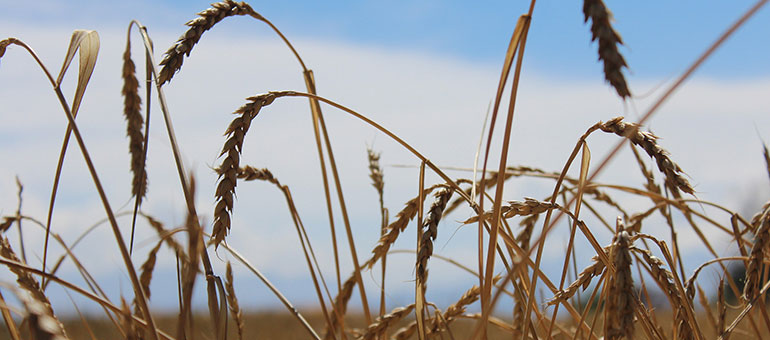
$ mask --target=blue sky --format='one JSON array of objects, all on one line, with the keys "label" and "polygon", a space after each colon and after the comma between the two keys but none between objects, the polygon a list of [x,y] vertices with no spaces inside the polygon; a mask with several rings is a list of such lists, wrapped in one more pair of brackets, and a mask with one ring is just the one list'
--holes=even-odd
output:
[{"label": "blue sky", "polygon": [[[518,16],[527,10],[528,1],[471,3],[458,1],[338,2],[251,2],[252,7],[277,25],[295,45],[316,76],[320,93],[362,112],[402,136],[439,165],[471,167],[486,107],[494,94],[504,53]],[[629,86],[638,97],[624,104],[605,83],[588,26],[583,23],[582,1],[538,1],[528,41],[513,137],[511,163],[537,166],[549,170],[560,169],[579,135],[590,125],[624,113],[630,120],[638,116],[717,36],[755,2],[751,1],[606,1],[615,16],[614,25],[625,41],[621,51],[628,61]],[[649,125],[696,185],[698,197],[723,203],[748,214],[768,198],[767,174],[760,156],[760,136],[770,141],[770,57],[770,9],[764,8],[727,42],[661,110]],[[16,36],[31,44],[51,69],[58,70],[71,31],[76,28],[97,29],[101,37],[100,58],[79,117],[97,166],[104,175],[112,205],[119,207],[130,199],[124,126],[120,111],[120,62],[128,20],[137,19],[147,26],[156,44],[156,59],[185,29],[183,24],[209,5],[204,1],[151,2],[67,1],[37,1],[29,3],[0,0],[0,37]],[[242,18],[230,18],[207,33],[166,90],[187,166],[199,175],[198,205],[205,216],[211,210],[215,180],[209,169],[217,164],[218,145],[231,113],[248,96],[271,90],[304,89],[296,63],[265,25]],[[19,174],[25,184],[25,208],[31,216],[44,216],[50,181],[65,123],[47,85],[19,48],[10,47],[0,65],[0,114],[6,123],[0,126],[0,159],[20,159],[19,154],[31,155],[0,169],[0,214],[13,213],[16,206],[14,175]],[[312,239],[318,239],[320,257],[329,259],[325,210],[318,206],[319,178],[305,102],[276,103],[253,124],[243,158],[250,165],[267,167],[291,187]],[[366,172],[365,145],[382,150],[386,181],[386,204],[394,212],[414,195],[415,170],[391,165],[416,165],[414,158],[379,134],[338,113],[328,113],[328,124],[332,127],[353,225],[362,257],[377,238],[369,229],[378,204]],[[294,263],[296,248],[281,245],[297,241],[280,199],[271,187],[240,186],[232,244],[284,288],[307,280],[305,268]],[[150,195],[144,208],[171,226],[184,220],[184,210],[160,119],[155,114],[149,159]],[[83,227],[83,220],[95,221],[104,216],[75,148],[71,146],[56,214],[57,227],[71,240]],[[447,232],[440,233],[436,250],[471,258],[473,236],[455,222],[467,218],[467,210],[447,219]],[[114,293],[130,294],[127,276],[114,271],[122,265],[117,258],[93,258],[92,268]],[[449,302],[473,281],[456,279],[452,268],[437,264],[430,274],[438,282],[460,282],[456,286],[437,286],[435,300]],[[512,181],[505,199],[540,198],[553,190],[549,183]],[[623,167],[634,160],[626,153],[601,178],[611,183],[642,183],[637,170]],[[412,291],[409,259],[403,261],[402,275],[392,277],[394,301],[408,301]],[[87,247],[109,253],[115,244],[106,229],[93,235]],[[688,267],[703,261],[691,232],[681,231],[684,246],[696,247]],[[590,145],[597,162],[613,138],[601,136]],[[137,232],[141,254],[150,249],[154,234],[146,228]],[[299,304],[313,305],[314,299],[300,288],[285,292]],[[173,263],[165,261],[155,279],[173,283]],[[174,294],[154,296],[154,304],[173,309]],[[256,301],[273,301],[268,293],[256,289],[245,297]],[[30,231],[30,249],[39,248],[39,234]],[[643,210],[647,203],[630,200],[630,205]],[[292,145],[291,158],[277,146]],[[242,275],[244,282],[260,287],[251,276]],[[141,53],[135,33],[133,55]],[[63,89],[72,90],[72,73]],[[264,217],[265,212],[278,212],[279,217]],[[409,247],[414,243],[406,239],[398,247]],[[601,242],[607,243],[611,235],[603,233]],[[559,246],[550,254],[558,259]],[[73,267],[68,274],[78,279]]]},{"label": "blue sky", "polygon": [[[385,3],[373,1],[318,2],[314,1],[267,1],[251,3],[252,7],[270,19],[290,37],[337,41],[396,49],[404,49],[486,63],[500,63],[516,19],[529,8],[527,1],[487,1],[482,3],[458,1],[397,1]],[[632,76],[644,78],[668,77],[679,71],[699,54],[726,27],[755,2],[753,1],[655,1],[640,3],[608,0],[607,5],[615,15],[614,25],[627,44],[621,50],[630,65]],[[21,10],[31,5],[7,1],[3,6],[19,9],[4,12],[2,21],[34,22],[41,26],[75,24],[79,27],[122,27],[129,19],[139,19],[153,29],[183,31],[181,24],[191,18],[191,14],[209,6],[207,1],[123,2],[77,1],[41,3],[42,10]],[[568,77],[581,77],[598,73],[601,69],[595,61],[595,44],[589,44],[590,32],[583,22],[582,2],[549,0],[537,2],[528,45],[527,62],[540,71]],[[770,75],[770,62],[766,57],[770,51],[765,32],[770,31],[770,10],[763,9],[713,57],[698,73],[718,77],[756,77]],[[219,29],[235,31],[243,29],[250,34],[268,33],[246,20],[233,20]]]}]

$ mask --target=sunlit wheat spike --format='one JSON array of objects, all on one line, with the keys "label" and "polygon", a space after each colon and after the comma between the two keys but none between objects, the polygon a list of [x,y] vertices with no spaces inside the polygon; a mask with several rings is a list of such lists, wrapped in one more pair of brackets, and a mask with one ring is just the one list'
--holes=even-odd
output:
[{"label": "sunlit wheat spike", "polygon": [[425,284],[427,277],[427,263],[433,252],[433,241],[437,238],[438,225],[444,210],[454,190],[447,187],[443,187],[434,194],[435,200],[431,206],[422,224],[423,231],[421,239],[419,241],[419,247],[417,257],[416,275],[419,281]]},{"label": "sunlit wheat spike", "polygon": [[602,274],[606,267],[603,262],[600,261],[598,256],[594,256],[592,259],[592,264],[587,267],[578,275],[578,279],[569,285],[567,288],[557,292],[553,298],[546,303],[549,305],[554,305],[565,301],[570,298],[580,289],[585,290],[590,284],[593,278]]},{"label": "sunlit wheat spike", "polygon": [[[550,209],[558,208],[559,206],[553,203],[540,201],[533,198],[525,197],[525,201],[509,201],[509,205],[501,207],[501,216],[504,218],[511,218],[515,216],[527,216],[540,214]],[[476,222],[479,220],[479,216],[475,216],[463,221],[463,224],[467,224]],[[482,215],[485,221],[491,219],[494,211],[487,211]]]},{"label": "sunlit wheat spike", "polygon": [[599,47],[598,49],[599,59],[603,61],[605,78],[615,89],[619,96],[624,99],[630,96],[630,92],[624,76],[622,72],[622,68],[627,67],[626,61],[619,51],[617,46],[623,44],[622,40],[619,34],[615,31],[610,22],[612,15],[605,5],[602,0],[584,0],[583,12],[586,22],[591,19],[591,26],[592,40],[598,40]]},{"label": "sunlit wheat spike", "polygon": [[648,132],[641,131],[637,124],[623,122],[623,117],[617,117],[599,125],[601,130],[608,133],[613,133],[619,136],[627,138],[634,144],[642,148],[649,156],[654,158],[659,170],[665,175],[667,186],[675,197],[679,197],[678,189],[690,195],[694,194],[694,190],[686,179],[682,176],[683,172],[681,168],[671,159],[667,151],[657,144],[658,137]]},{"label": "sunlit wheat spike", "polygon": [[634,306],[633,301],[635,298],[633,290],[633,283],[631,271],[631,256],[629,250],[631,244],[630,237],[627,232],[623,230],[621,218],[618,218],[618,231],[615,237],[610,256],[613,262],[615,269],[609,284],[609,288],[608,301],[606,302],[605,339],[611,340],[620,339],[627,339],[633,336]]},{"label": "sunlit wheat spike", "polygon": [[[388,225],[386,232],[380,239],[375,247],[372,251],[373,254],[371,259],[361,266],[371,268],[379,259],[387,253],[391,246],[396,240],[402,231],[406,228],[408,224],[417,214],[419,206],[419,196],[408,201],[405,206],[396,216],[396,220]],[[439,184],[424,189],[424,195],[428,195],[436,188],[441,185]]]},{"label": "sunlit wheat spike", "polygon": [[231,217],[239,169],[240,157],[245,136],[253,119],[257,116],[262,107],[269,105],[275,100],[276,95],[271,93],[247,98],[248,102],[234,112],[237,116],[230,124],[225,133],[227,138],[219,157],[225,156],[218,168],[219,180],[215,193],[216,203],[214,214],[214,224],[212,234],[212,241],[217,247],[225,238],[229,231],[231,224]]},{"label": "sunlit wheat spike", "polygon": [[405,307],[398,307],[392,310],[390,313],[377,318],[378,319],[368,326],[364,334],[356,339],[363,340],[369,340],[378,338],[381,334],[404,318],[406,316],[413,310],[415,306],[413,303]]},{"label": "sunlit wheat spike", "polygon": [[244,2],[237,2],[230,0],[226,0],[221,2],[213,3],[211,7],[197,14],[200,16],[190,21],[185,24],[190,27],[177,41],[174,45],[167,50],[164,57],[160,63],[163,67],[160,71],[158,82],[162,84],[169,82],[176,72],[178,72],[183,64],[184,58],[189,56],[194,46],[198,43],[204,32],[210,29],[220,21],[229,16],[254,14],[253,10],[249,5]]}]

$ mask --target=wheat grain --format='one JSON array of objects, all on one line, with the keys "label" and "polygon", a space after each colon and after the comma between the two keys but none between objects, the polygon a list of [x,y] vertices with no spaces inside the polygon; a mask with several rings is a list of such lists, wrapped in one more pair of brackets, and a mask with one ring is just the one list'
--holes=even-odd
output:
[{"label": "wheat grain", "polygon": [[270,93],[247,98],[249,102],[237,109],[234,113],[238,115],[227,128],[225,135],[228,137],[219,156],[225,156],[218,168],[219,178],[215,194],[217,202],[214,213],[214,224],[212,232],[212,242],[217,246],[224,240],[231,226],[231,217],[241,154],[245,135],[250,127],[251,122],[263,107],[272,103],[276,97],[274,93]]},{"label": "wheat grain", "polygon": [[30,326],[32,339],[65,340],[68,338],[61,323],[53,314],[49,304],[34,297],[33,293],[26,290],[18,291],[16,295],[27,311],[26,319]]},{"label": "wheat grain", "polygon": [[[372,251],[372,258],[361,266],[371,268],[378,259],[382,258],[388,251],[390,247],[396,240],[400,234],[407,226],[409,222],[416,216],[420,202],[419,203],[419,196],[408,201],[403,209],[397,213],[395,221],[388,225],[386,233],[380,238],[377,244]],[[424,195],[426,196],[431,193],[434,189],[441,185],[435,185],[424,189]]]},{"label": "wheat grain", "polygon": [[[141,266],[140,279],[140,283],[145,294],[146,299],[149,300],[151,295],[150,286],[157,258],[157,253],[163,243],[162,239],[154,248],[152,248],[148,254],[147,259]],[[138,303],[133,303],[138,306]]]},{"label": "wheat grain", "polygon": [[162,85],[171,80],[175,73],[179,71],[184,61],[184,57],[189,56],[193,48],[198,42],[204,33],[226,17],[238,15],[256,15],[252,8],[244,2],[237,2],[230,0],[226,0],[221,2],[213,3],[210,8],[198,13],[198,17],[184,24],[190,27],[177,41],[173,46],[168,49],[160,63],[163,66],[159,73],[158,83]]},{"label": "wheat grain", "polygon": [[[52,305],[37,281],[28,271],[12,266],[8,266],[11,271],[17,276],[17,282],[21,288],[29,294],[29,301],[23,302],[30,313],[30,322],[37,325],[40,331],[46,332],[53,335],[60,334],[63,338],[67,338],[62,324],[56,317]],[[0,239],[0,256],[19,263],[24,263],[14,252],[7,238],[3,236]]]},{"label": "wheat grain", "polygon": [[630,241],[630,237],[627,232],[622,229],[621,219],[618,217],[618,229],[611,252],[611,256],[615,270],[609,284],[608,300],[605,306],[606,310],[605,329],[605,339],[613,339],[631,338],[633,334],[634,302],[633,283],[631,273],[631,257],[629,251]]},{"label": "wheat grain", "polygon": [[[269,170],[264,168],[260,169],[255,168],[247,165],[247,166],[239,168],[237,172],[237,178],[242,179],[246,181],[253,181],[257,180],[266,181],[276,185],[280,186],[280,183]],[[216,169],[216,172],[221,175],[222,174],[221,169]]]},{"label": "wheat grain", "polygon": [[570,298],[581,288],[584,290],[589,286],[593,278],[602,274],[606,267],[603,262],[600,261],[598,255],[593,257],[592,258],[592,264],[587,267],[579,274],[577,279],[573,282],[565,289],[559,291],[546,303],[549,305],[554,305],[563,302],[565,302]]},{"label": "wheat grain", "polygon": [[131,49],[130,40],[128,40],[125,51],[123,55],[123,62],[122,76],[124,81],[122,91],[124,98],[124,114],[127,125],[127,135],[129,138],[129,153],[131,157],[131,171],[133,175],[132,186],[132,194],[138,197],[140,200],[145,197],[147,186],[147,177],[144,159],[144,138],[142,130],[144,122],[141,112],[141,99],[138,93],[139,84],[135,75],[135,65],[131,58]]},{"label": "wheat grain", "polygon": [[364,334],[358,337],[359,340],[369,340],[377,338],[389,328],[396,324],[411,312],[415,306],[413,303],[405,307],[399,307],[394,309],[388,314],[378,317],[377,320],[368,326]]},{"label": "wheat grain", "polygon": [[355,273],[350,275],[348,279],[343,284],[340,291],[334,300],[335,309],[331,316],[332,329],[327,326],[324,339],[328,340],[335,339],[335,336],[333,330],[339,328],[341,319],[345,316],[347,309],[347,305],[352,295],[353,290],[356,284],[356,278]]},{"label": "wheat grain", "polygon": [[380,157],[380,153],[377,153],[370,149],[367,149],[367,153],[369,165],[370,174],[369,176],[372,181],[372,185],[377,191],[381,198],[383,194],[384,185],[383,173],[379,163]]},{"label": "wheat grain", "polygon": [[232,316],[235,321],[237,326],[239,339],[243,339],[244,322],[243,317],[242,311],[239,305],[238,300],[235,294],[234,282],[231,265],[228,260],[226,267],[225,288],[227,293],[226,297],[229,305],[229,309]]},{"label": "wheat grain", "polygon": [[694,194],[694,190],[686,179],[682,175],[682,169],[675,163],[671,159],[667,151],[657,144],[658,137],[648,132],[644,132],[640,130],[638,125],[631,123],[623,122],[623,117],[617,117],[598,126],[603,131],[609,133],[613,133],[619,136],[627,138],[634,144],[644,149],[648,155],[654,158],[660,171],[665,175],[667,186],[677,199],[679,195],[678,190],[682,191],[689,194]]},{"label": "wheat grain", "polygon": [[[501,216],[504,218],[511,218],[515,216],[527,216],[540,214],[550,209],[558,208],[558,205],[547,202],[540,201],[533,198],[525,197],[525,202],[517,201],[509,201],[509,205],[501,207]],[[494,211],[487,211],[482,214],[484,221],[491,219]],[[479,216],[475,216],[463,221],[463,224],[467,224],[476,222],[479,220]]]},{"label": "wheat grain", "polygon": [[125,340],[139,340],[143,338],[139,334],[137,327],[127,303],[123,297],[121,297],[121,310],[120,317],[121,325],[125,334],[124,336]]},{"label": "wheat grain", "polygon": [[148,215],[143,215],[152,228],[156,230],[157,233],[161,240],[167,244],[178,256],[182,257],[186,257],[184,249],[172,236],[172,234],[163,227],[163,223]]},{"label": "wheat grain", "polygon": [[610,22],[613,16],[604,4],[602,0],[584,0],[583,12],[585,22],[591,19],[591,25],[592,41],[598,40],[599,48],[598,47],[599,60],[603,60],[605,78],[615,89],[619,96],[624,99],[630,96],[630,92],[624,76],[622,72],[622,68],[627,66],[625,59],[619,51],[617,46],[623,44],[622,40],[619,34],[615,31]]},{"label": "wheat grain", "polygon": [[434,194],[435,200],[431,206],[425,219],[422,224],[423,233],[419,241],[418,251],[417,256],[416,275],[418,282],[421,282],[424,288],[427,278],[427,263],[433,252],[433,242],[437,236],[437,230],[438,224],[442,216],[443,211],[452,195],[453,191],[450,187],[443,187]]},{"label": "wheat grain", "polygon": [[748,264],[746,268],[746,278],[743,295],[746,301],[752,301],[758,295],[760,284],[760,274],[763,263],[766,248],[770,247],[770,206],[766,206],[758,219],[756,216],[752,219],[752,224],[756,227],[754,243],[750,252]]},{"label": "wheat grain", "polygon": [[649,268],[653,278],[662,287],[664,292],[670,299],[674,313],[674,320],[680,339],[694,339],[694,331],[690,326],[687,314],[685,310],[689,305],[677,288],[674,282],[674,276],[670,271],[666,269],[662,260],[652,255],[650,251],[633,247],[631,249],[641,254]]},{"label": "wheat grain", "polygon": [[724,276],[720,280],[717,293],[717,309],[718,313],[717,322],[717,336],[723,336],[723,340],[728,340],[729,334],[725,334],[726,320],[726,301],[724,295],[725,286],[724,283]]}]

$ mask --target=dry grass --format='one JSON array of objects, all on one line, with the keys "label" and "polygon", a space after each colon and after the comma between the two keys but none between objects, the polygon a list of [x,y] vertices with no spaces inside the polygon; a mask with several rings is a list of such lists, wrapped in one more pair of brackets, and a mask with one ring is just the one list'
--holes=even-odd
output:
[{"label": "dry grass", "polygon": [[[148,31],[137,22],[148,57],[148,80],[154,79],[187,208],[184,226],[167,230],[159,219],[139,211],[139,205],[148,188],[145,160],[149,138],[142,111],[129,38],[123,58],[123,96],[132,176],[131,191],[136,197],[133,222],[139,215],[158,236],[140,268],[136,270],[74,118],[81,99],[69,106],[59,88],[63,72],[56,81],[31,48],[17,38],[0,39],[0,58],[11,44],[24,48],[38,63],[52,84],[70,124],[60,155],[59,176],[70,133],[74,135],[103,204],[131,282],[133,306],[110,300],[79,259],[88,257],[51,231],[64,251],[51,269],[40,270],[27,266],[22,232],[17,243],[23,254],[17,257],[7,236],[13,225],[37,225],[49,231],[56,184],[49,207],[49,220],[44,223],[23,214],[19,182],[19,203],[13,215],[1,217],[0,260],[17,278],[16,287],[1,287],[17,296],[15,307],[0,293],[0,308],[9,338],[59,339],[78,338],[163,339],[293,338],[336,339],[486,339],[490,338],[545,339],[688,339],[768,337],[770,319],[766,306],[770,236],[770,202],[749,221],[741,214],[716,203],[699,200],[680,167],[659,143],[659,137],[620,117],[591,125],[577,142],[562,171],[551,171],[532,166],[507,166],[513,113],[532,9],[516,23],[501,75],[480,178],[454,179],[412,145],[368,117],[316,93],[313,75],[283,33],[245,3],[228,0],[215,3],[186,24],[190,28],[166,51],[163,60],[155,66]],[[211,235],[195,207],[195,181],[184,169],[161,87],[167,85],[208,30],[230,16],[249,16],[271,27],[300,61],[308,92],[282,91],[248,97],[225,130],[220,162],[207,179],[217,178]],[[296,98],[309,99],[333,244],[321,244],[307,232],[290,190],[267,169],[241,165],[245,138],[260,112],[275,101]],[[339,174],[321,109],[322,103],[360,120],[410,152],[420,162],[419,191],[392,219],[384,201],[385,183],[379,153],[367,149],[368,174],[377,193],[380,213],[367,231],[379,237],[375,245],[360,244],[353,236]],[[297,308],[254,266],[226,243],[231,231],[238,181],[258,181],[273,183],[285,198],[307,267],[318,301],[316,306]],[[628,66],[617,48],[623,42],[611,24],[611,13],[601,0],[585,0],[583,10],[604,67],[604,76],[623,101],[632,97],[622,70]],[[596,181],[595,175],[613,158],[621,143],[596,167],[592,166],[589,138],[597,130],[616,135],[629,142],[643,180],[641,187]],[[242,308],[236,294],[251,287],[236,286],[234,269],[228,261],[223,275],[214,270],[208,253],[224,248],[269,288],[287,309],[286,315],[250,313]],[[462,210],[478,230],[478,267],[469,268],[459,262],[450,246],[445,257],[433,252],[439,224],[449,212]],[[428,269],[440,258],[479,279],[454,303],[444,308],[428,300]],[[153,286],[153,274],[166,249],[177,260],[179,310],[156,324],[146,300],[175,289]],[[45,290],[52,283],[90,300],[104,311],[104,317],[60,323]],[[65,65],[71,62],[77,49],[85,50],[76,96],[82,99],[98,49],[93,32],[76,31]],[[386,311],[388,292],[384,279],[404,270],[412,270],[415,287],[414,300]],[[686,272],[676,233],[688,226],[698,237],[699,247],[713,255],[692,273]],[[506,183],[513,179],[552,182],[553,194],[537,199],[517,194],[524,201],[503,201]],[[416,217],[417,244],[411,266],[389,266],[388,254]],[[561,275],[554,275],[542,265],[543,249],[560,245],[554,238],[563,223],[568,239]],[[514,74],[505,135],[500,147],[493,145],[492,134],[508,78]],[[379,314],[372,316],[362,275],[379,264]],[[706,228],[736,242],[740,255],[717,252],[704,235]],[[721,38],[666,92],[640,122],[650,117],[658,106],[721,44]],[[208,315],[204,318],[193,312],[195,284],[206,280]],[[335,208],[342,216],[351,256],[340,256],[334,226]],[[63,262],[71,260],[88,286],[88,290],[56,275]],[[726,261],[746,265],[745,282],[729,273]],[[698,277],[702,268],[714,265],[721,282]],[[501,149],[498,171],[487,169],[491,149]],[[657,234],[657,229],[648,227],[656,217],[665,221],[670,233]],[[663,176],[659,182],[638,149],[643,149]],[[371,247],[371,257],[359,264],[356,246]],[[761,2],[724,34],[729,35],[765,2]],[[340,261],[353,265],[348,277],[340,276]],[[339,202],[333,204],[327,169],[331,174]],[[580,155],[580,177],[567,176]],[[611,244],[602,248],[597,239],[601,236],[614,236]],[[425,183],[428,170],[441,180],[437,184]],[[590,259],[590,264],[578,274],[578,263]],[[763,156],[770,175],[770,158],[766,147]],[[325,252],[314,252],[320,247],[333,250],[333,259]],[[719,213],[703,214],[703,207],[715,208]],[[695,292],[704,311],[695,310]],[[334,274],[323,269],[334,260]],[[357,286],[361,305],[353,304]],[[639,208],[639,200],[652,205]],[[433,203],[424,202],[433,193]]]}]

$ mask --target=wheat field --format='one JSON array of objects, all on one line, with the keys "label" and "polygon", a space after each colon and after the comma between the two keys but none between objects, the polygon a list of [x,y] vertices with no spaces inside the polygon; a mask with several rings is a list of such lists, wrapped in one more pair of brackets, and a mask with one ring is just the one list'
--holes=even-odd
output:
[{"label": "wheat field", "polygon": [[[3,339],[288,339],[729,339],[770,337],[767,292],[770,287],[770,203],[753,202],[762,208],[747,215],[721,203],[699,199],[696,182],[667,150],[665,139],[645,127],[660,108],[731,35],[768,2],[760,0],[720,35],[634,120],[608,112],[603,120],[576,128],[579,135],[557,169],[544,169],[537,164],[517,165],[509,151],[518,147],[511,139],[526,46],[536,0],[511,24],[513,31],[480,142],[475,164],[466,168],[439,165],[400,133],[318,90],[311,65],[277,26],[248,3],[224,0],[194,15],[177,41],[170,46],[154,46],[150,30],[137,20],[128,23],[121,76],[127,150],[112,151],[128,158],[131,202],[121,207],[109,201],[96,160],[92,158],[76,118],[99,58],[100,38],[97,31],[74,30],[59,75],[22,39],[0,39],[0,60],[12,52],[32,58],[49,83],[67,121],[60,149],[46,216],[25,215],[23,185],[18,179],[18,206],[5,207],[1,222],[0,261],[17,281],[0,283]],[[203,171],[191,171],[184,155],[196,152],[178,141],[173,122],[181,120],[164,90],[178,85],[198,46],[206,43],[207,34],[233,17],[245,18],[269,29],[284,45],[299,68],[305,89],[258,92],[231,106],[226,125],[211,128],[222,134],[215,163]],[[114,299],[89,272],[89,260],[100,255],[75,246],[90,230],[69,245],[52,225],[66,151],[79,153],[107,219],[99,227],[110,231],[131,294]],[[297,265],[303,267],[314,303],[298,305],[283,293],[290,287],[277,285],[233,245],[245,227],[237,217],[252,208],[245,203],[255,183],[289,212],[291,229],[298,238],[289,244]],[[293,185],[244,150],[255,149],[262,121],[290,101],[308,102],[309,108],[302,119],[311,126],[317,160],[302,160],[303,171],[320,172],[322,191],[313,196],[328,216],[323,222],[304,220]],[[386,206],[385,191],[390,185],[383,162],[389,156],[370,146],[361,158],[372,186],[368,192],[343,192],[345,177],[330,139],[346,132],[327,128],[326,114],[349,117],[409,154],[416,164],[410,198],[398,206]],[[621,35],[613,25],[612,12],[602,0],[583,0],[582,13],[607,84],[622,102],[634,101]],[[163,220],[141,208],[153,189],[147,152],[162,138],[174,174],[167,181],[176,183],[184,222]],[[376,196],[378,216],[368,216],[373,244],[362,242],[348,209],[360,195]],[[431,279],[431,269],[441,264],[473,277],[474,283],[448,297],[439,279]],[[438,234],[452,234],[450,214],[463,217],[457,229],[473,231],[475,250],[469,254],[437,242]],[[61,289],[94,306],[97,313],[63,315],[49,298],[51,289]],[[260,283],[280,309],[256,312],[240,297],[254,289],[236,280],[246,276]],[[621,151],[632,155],[622,168],[640,179],[632,183],[607,183],[598,176]],[[526,192],[505,190],[514,180],[546,183],[550,195],[534,198]],[[159,259],[175,262],[174,285],[159,285],[152,279]],[[212,210],[196,204],[197,182],[215,182]],[[40,250],[26,248],[22,228],[44,229],[44,245]],[[386,278],[398,275],[408,278],[408,304],[396,296]],[[158,296],[174,296],[174,310],[156,310],[151,302]],[[708,255],[693,270],[683,263],[693,248]],[[162,116],[163,135],[150,137],[150,112]],[[61,90],[67,73],[78,75],[72,99]],[[62,266],[74,266],[80,276],[77,281],[59,276]],[[329,235],[321,242],[308,229],[320,223]],[[712,243],[713,234],[729,240],[730,250]],[[134,237],[141,228],[154,234],[150,242]],[[770,177],[770,152],[764,146],[763,160]],[[545,259],[556,248],[560,255],[556,265]],[[293,145],[272,145],[291,157]],[[601,136],[606,145],[595,146],[593,136]],[[39,265],[33,258],[32,253],[42,253]],[[591,150],[607,149],[605,156]],[[679,237],[685,230],[693,239]],[[430,301],[441,294],[445,301]],[[431,125],[419,129],[430,134]]]}]

